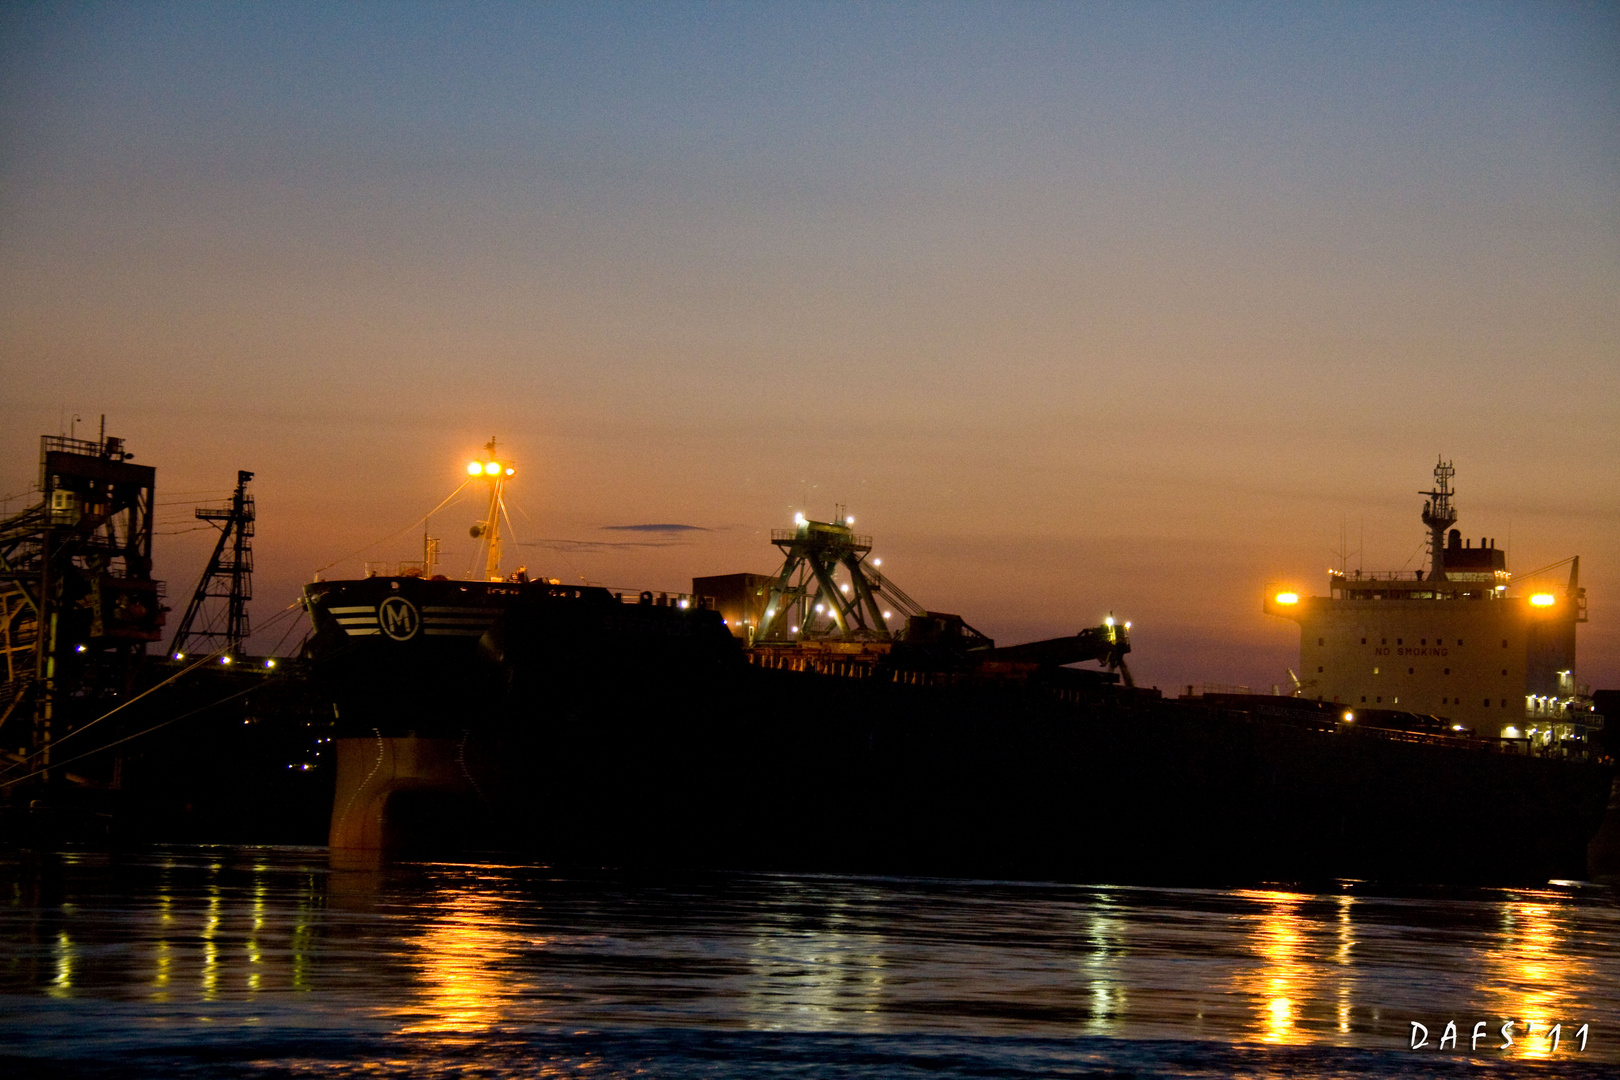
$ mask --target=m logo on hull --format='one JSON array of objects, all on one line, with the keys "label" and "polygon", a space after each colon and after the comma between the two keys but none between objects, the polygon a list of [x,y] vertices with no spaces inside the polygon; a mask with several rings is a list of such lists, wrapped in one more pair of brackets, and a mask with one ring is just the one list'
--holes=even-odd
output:
[{"label": "m logo on hull", "polygon": [[416,608],[408,601],[398,596],[385,599],[378,607],[378,619],[382,632],[392,639],[399,641],[408,640],[415,636],[420,628],[420,618]]}]

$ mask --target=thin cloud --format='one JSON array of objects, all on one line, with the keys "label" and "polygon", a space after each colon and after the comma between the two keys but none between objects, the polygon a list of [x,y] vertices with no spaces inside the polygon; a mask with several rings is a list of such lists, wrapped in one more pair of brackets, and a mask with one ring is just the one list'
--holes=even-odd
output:
[{"label": "thin cloud", "polygon": [[555,550],[565,552],[586,552],[602,550],[633,548],[659,548],[679,546],[691,546],[693,542],[689,540],[670,539],[656,539],[633,541],[607,541],[544,538],[519,542],[519,546]]},{"label": "thin cloud", "polygon": [[693,531],[712,531],[704,527],[684,524],[670,523],[652,523],[648,524],[616,525],[601,526],[605,531],[619,531],[653,533],[677,533]]}]

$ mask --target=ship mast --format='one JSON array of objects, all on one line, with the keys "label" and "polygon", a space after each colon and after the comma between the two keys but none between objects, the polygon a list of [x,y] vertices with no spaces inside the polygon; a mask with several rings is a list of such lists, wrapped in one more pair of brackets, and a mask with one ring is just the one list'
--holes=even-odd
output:
[{"label": "ship mast", "polygon": [[484,519],[471,527],[470,534],[474,539],[483,539],[486,544],[485,573],[484,579],[490,581],[503,581],[500,569],[500,518],[504,511],[503,494],[505,481],[515,473],[514,463],[497,457],[497,440],[493,436],[484,448],[485,460],[470,462],[467,467],[469,476],[484,479],[490,486],[489,502]]},{"label": "ship mast", "polygon": [[1434,490],[1418,493],[1430,496],[1423,509],[1422,521],[1430,529],[1430,545],[1431,565],[1427,579],[1431,581],[1444,580],[1444,554],[1446,543],[1446,532],[1457,520],[1457,512],[1451,503],[1452,491],[1449,483],[1455,471],[1451,462],[1439,459],[1434,470],[1435,486]]}]

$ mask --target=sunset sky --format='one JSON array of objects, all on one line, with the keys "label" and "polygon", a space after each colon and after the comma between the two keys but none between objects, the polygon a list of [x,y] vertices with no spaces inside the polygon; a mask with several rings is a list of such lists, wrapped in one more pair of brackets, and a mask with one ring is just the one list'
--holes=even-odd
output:
[{"label": "sunset sky", "polygon": [[[157,570],[182,608],[212,541],[189,520],[194,503],[226,497],[239,467],[257,472],[256,619],[263,624],[315,573],[359,574],[362,559],[419,558],[417,519],[462,482],[464,464],[492,434],[517,462],[514,562],[565,580],[684,590],[694,575],[776,569],[768,531],[847,505],[901,587],[931,608],[958,612],[1003,643],[1075,631],[1112,611],[1136,624],[1132,667],[1144,684],[1283,683],[1297,661],[1298,627],[1260,614],[1261,585],[1283,577],[1321,593],[1330,564],[1392,570],[1423,565],[1421,505],[1438,454],[1454,460],[1463,535],[1495,538],[1519,572],[1579,554],[1592,617],[1580,631],[1581,681],[1620,687],[1620,8],[1613,4],[434,4],[21,4],[0,7],[0,487],[14,513],[36,477],[39,435],[106,422],[157,475],[164,525]],[[432,519],[453,573],[467,570],[478,508],[463,502]],[[664,522],[698,527],[669,533],[611,527]]]}]

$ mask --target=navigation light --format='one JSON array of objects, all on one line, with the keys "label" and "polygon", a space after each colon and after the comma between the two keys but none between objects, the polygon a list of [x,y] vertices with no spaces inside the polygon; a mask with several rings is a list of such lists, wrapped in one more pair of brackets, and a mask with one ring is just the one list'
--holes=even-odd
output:
[{"label": "navigation light", "polygon": [[1353,723],[1355,718],[1353,711],[1346,711],[1342,718],[1345,723]]}]

